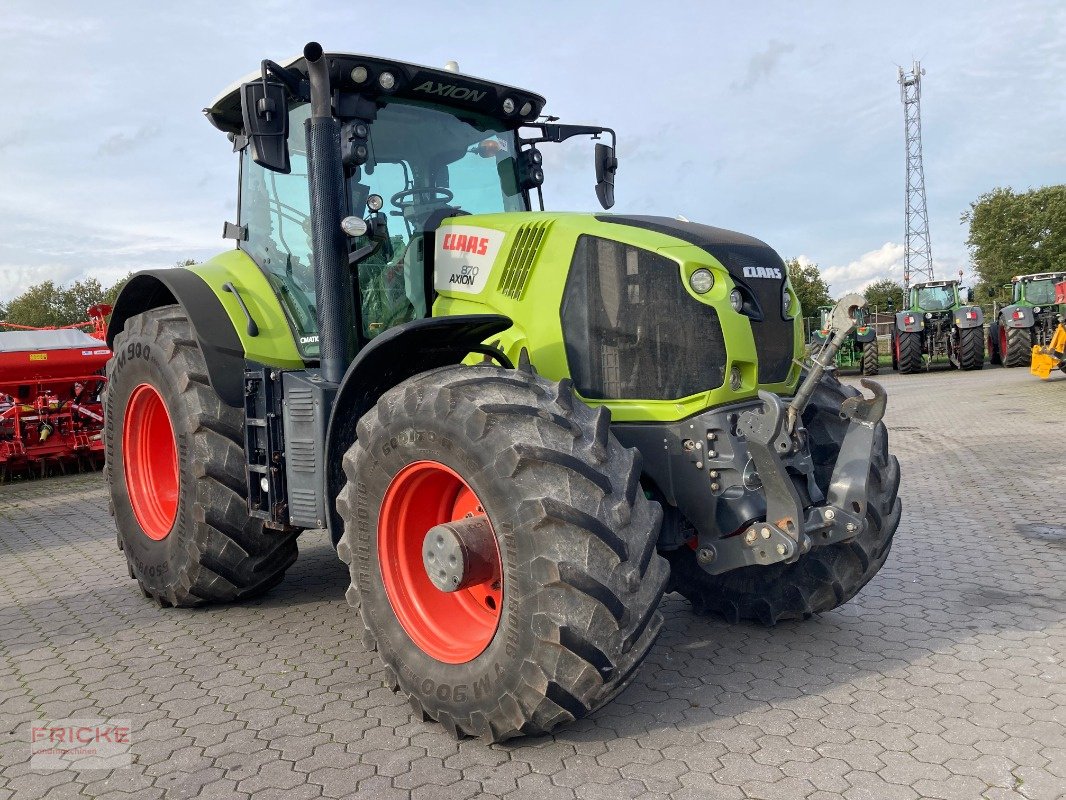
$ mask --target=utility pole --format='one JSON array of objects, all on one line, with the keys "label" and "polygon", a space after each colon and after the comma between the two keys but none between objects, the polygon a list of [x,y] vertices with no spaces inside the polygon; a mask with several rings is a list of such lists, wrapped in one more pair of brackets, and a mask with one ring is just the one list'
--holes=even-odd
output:
[{"label": "utility pole", "polygon": [[906,213],[904,280],[904,303],[908,302],[910,285],[913,278],[916,282],[934,280],[931,250],[922,151],[920,105],[921,77],[926,72],[916,60],[908,74],[900,66],[898,82],[905,113],[906,170]]}]

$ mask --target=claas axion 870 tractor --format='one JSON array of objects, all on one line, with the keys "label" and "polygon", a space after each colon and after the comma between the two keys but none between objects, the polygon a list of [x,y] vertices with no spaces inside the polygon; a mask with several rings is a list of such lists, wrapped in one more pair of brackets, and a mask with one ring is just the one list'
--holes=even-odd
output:
[{"label": "claas axion 870 tractor", "polygon": [[260,71],[221,95],[205,113],[232,141],[240,160],[239,220],[225,226],[237,249],[190,268],[145,271],[132,278],[119,296],[108,333],[114,349],[106,398],[107,472],[120,545],[143,592],[167,607],[248,598],[276,584],[297,556],[297,534],[325,527],[351,574],[350,600],[394,688],[453,733],[494,740],[544,732],[590,712],[626,687],[660,631],[659,601],[667,589],[687,596],[698,610],[769,623],[831,609],[853,597],[884,563],[900,517],[898,463],[888,452],[880,386],[868,400],[825,372],[863,300],[853,295],[834,312],[832,346],[802,371],[802,316],[778,255],[756,238],[664,217],[532,212],[544,175],[539,144],[594,136],[597,195],[605,209],[613,204],[614,134],[607,128],[541,122],[542,96],[457,73],[377,58],[324,52],[314,42],[289,63],[264,61]]}]

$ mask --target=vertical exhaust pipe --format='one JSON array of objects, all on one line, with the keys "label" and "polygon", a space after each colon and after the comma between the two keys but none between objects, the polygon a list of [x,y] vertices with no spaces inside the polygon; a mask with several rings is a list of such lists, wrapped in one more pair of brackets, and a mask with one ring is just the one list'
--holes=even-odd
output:
[{"label": "vertical exhaust pipe", "polygon": [[353,295],[348,260],[348,242],[340,224],[345,212],[344,181],[340,145],[340,123],[332,115],[330,82],[327,62],[320,44],[310,41],[303,50],[308,69],[311,95],[311,116],[305,123],[311,217],[311,237],[317,306],[321,374],[325,380],[339,384],[355,353],[357,342],[354,326]]}]

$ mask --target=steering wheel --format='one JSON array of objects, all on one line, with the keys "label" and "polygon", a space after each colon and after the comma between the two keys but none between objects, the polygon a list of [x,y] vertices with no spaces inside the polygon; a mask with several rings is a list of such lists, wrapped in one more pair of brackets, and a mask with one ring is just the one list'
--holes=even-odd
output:
[{"label": "steering wheel", "polygon": [[390,199],[391,204],[402,212],[416,205],[416,200],[404,201],[401,199],[408,196],[430,196],[430,202],[441,202],[448,203],[453,199],[454,193],[447,187],[429,186],[409,188],[393,194]]}]

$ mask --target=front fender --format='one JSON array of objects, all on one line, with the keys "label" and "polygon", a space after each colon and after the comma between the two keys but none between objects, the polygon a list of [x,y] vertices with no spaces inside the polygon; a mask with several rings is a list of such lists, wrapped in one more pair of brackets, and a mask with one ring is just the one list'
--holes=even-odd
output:
[{"label": "front fender", "polygon": [[909,332],[913,333],[922,331],[924,327],[924,320],[921,312],[902,311],[896,313],[895,318],[896,328],[902,332]]},{"label": "front fender", "polygon": [[478,314],[426,318],[412,321],[389,329],[375,338],[361,350],[347,370],[340,384],[328,424],[325,455],[329,530],[335,546],[343,532],[334,507],[334,501],[343,484],[342,458],[356,440],[356,423],[388,390],[414,375],[443,366],[458,364],[486,340],[512,326],[512,320],[504,315]]},{"label": "front fender", "polygon": [[1011,305],[1003,308],[1000,312],[1000,321],[1003,326],[1010,328],[1032,328],[1035,324],[1035,316],[1032,307],[1021,305]]},{"label": "front fender", "polygon": [[982,327],[984,323],[983,310],[978,306],[966,306],[958,309],[953,312],[953,320],[955,327],[962,329]]},{"label": "front fender", "polygon": [[213,290],[200,276],[185,268],[169,268],[138,272],[126,283],[117,297],[107,330],[107,344],[113,351],[115,338],[131,317],[161,306],[177,304],[183,308],[194,330],[208,370],[208,378],[212,388],[227,405],[243,409],[244,348],[229,316]]}]

